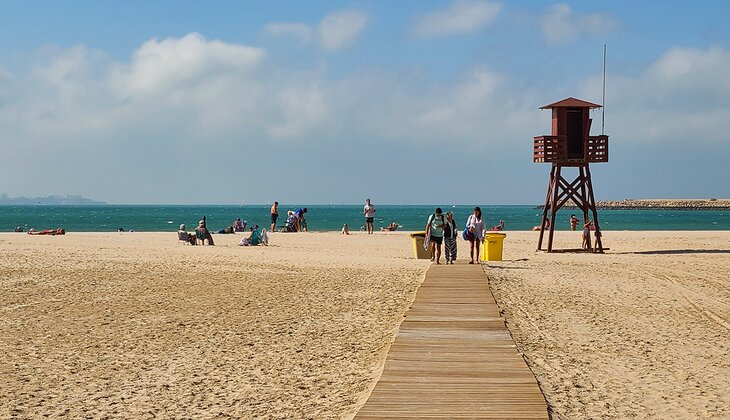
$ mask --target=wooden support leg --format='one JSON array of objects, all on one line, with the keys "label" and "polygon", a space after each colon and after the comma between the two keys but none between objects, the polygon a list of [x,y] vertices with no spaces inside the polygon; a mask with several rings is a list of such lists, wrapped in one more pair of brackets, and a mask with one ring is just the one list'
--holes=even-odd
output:
[{"label": "wooden support leg", "polygon": [[595,240],[594,249],[596,252],[603,253],[602,236],[599,223],[597,210],[594,196],[592,183],[590,171],[588,166],[586,165],[585,169],[586,173],[587,188],[588,192],[589,204],[592,211],[595,228]]},{"label": "wooden support leg", "polygon": [[[554,165],[551,169],[549,181],[547,191],[545,202],[543,209],[542,216],[540,220],[540,226],[543,227],[547,218],[547,213],[550,205],[550,199],[554,181],[556,168]],[[540,229],[539,238],[537,250],[542,250],[542,246],[544,233],[544,229]]]},{"label": "wooden support leg", "polygon": [[[557,201],[559,185],[559,181],[561,176],[561,167],[556,165],[555,173],[553,177],[553,187],[550,212],[551,212],[550,224],[548,241],[548,245],[547,252],[552,252],[552,250],[555,222],[557,209]],[[544,228],[544,225],[541,227]]]},{"label": "wooden support leg", "polygon": [[583,224],[588,220],[589,203],[588,196],[586,190],[586,177],[584,167],[580,166],[579,169],[579,175],[582,179],[581,186],[581,197],[584,205],[580,207],[583,214]]}]

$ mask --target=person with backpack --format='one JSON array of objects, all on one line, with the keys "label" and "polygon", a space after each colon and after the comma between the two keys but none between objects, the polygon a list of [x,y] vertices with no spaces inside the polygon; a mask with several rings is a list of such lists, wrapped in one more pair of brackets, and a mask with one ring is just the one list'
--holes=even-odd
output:
[{"label": "person with backpack", "polygon": [[431,252],[432,256],[431,261],[436,261],[436,264],[440,264],[441,246],[443,241],[444,229],[446,222],[441,208],[436,208],[434,213],[430,215],[426,225],[426,235],[431,245]]}]

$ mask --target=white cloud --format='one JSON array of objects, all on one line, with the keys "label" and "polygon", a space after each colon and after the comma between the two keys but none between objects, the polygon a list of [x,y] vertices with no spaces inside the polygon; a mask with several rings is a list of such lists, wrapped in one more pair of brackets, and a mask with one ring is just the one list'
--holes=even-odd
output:
[{"label": "white cloud", "polygon": [[[730,115],[730,81],[726,76],[726,70],[730,65],[730,50],[719,47],[704,49],[673,47],[652,62],[639,75],[628,75],[609,71],[607,79],[607,131],[616,133],[617,137],[634,141],[648,141],[677,142],[682,141],[705,142],[728,141],[727,118],[722,116]],[[582,90],[584,96],[595,99],[601,97],[601,76],[595,76],[584,83]],[[609,69],[612,64],[609,57]]]},{"label": "white cloud", "polygon": [[318,42],[321,48],[328,51],[332,51],[339,50],[352,45],[368,23],[368,17],[365,13],[354,10],[346,10],[331,13],[324,17],[317,27],[316,30]]},{"label": "white cloud", "polygon": [[66,144],[93,142],[106,135],[116,136],[123,143],[135,132],[162,132],[176,139],[211,139],[243,131],[250,135],[279,140],[288,139],[298,140],[317,125],[327,112],[322,94],[311,80],[311,74],[291,75],[259,70],[264,66],[265,51],[259,48],[205,39],[201,34],[193,33],[180,38],[152,39],[142,44],[127,62],[111,62],[105,54],[80,47],[51,50],[42,61],[35,64],[24,78],[13,83],[14,89],[6,94],[8,100],[0,110],[0,123],[17,137],[34,138],[39,142]]},{"label": "white cloud", "polygon": [[437,11],[415,18],[412,27],[412,34],[419,37],[435,37],[447,35],[456,35],[473,33],[489,25],[495,20],[501,9],[501,4],[485,1],[457,0],[447,9]]},{"label": "white cloud", "polygon": [[248,73],[260,64],[265,55],[263,50],[247,46],[227,44],[216,40],[209,41],[197,33],[192,33],[180,38],[168,38],[164,40],[150,39],[135,51],[131,64],[118,66],[111,74],[111,80],[114,88],[122,96],[144,96],[157,94],[182,86],[203,82],[224,73],[232,72],[238,74]]},{"label": "white cloud", "polygon": [[269,23],[264,27],[264,31],[270,35],[276,37],[286,37],[294,39],[304,44],[309,43],[312,37],[312,29],[309,25],[302,23]]},{"label": "white cloud", "polygon": [[603,33],[614,29],[617,25],[616,21],[610,16],[596,13],[592,14],[583,14],[574,12],[567,4],[560,3],[553,6],[542,16],[540,24],[544,35],[549,42],[560,42],[572,40],[584,34],[595,35]]},{"label": "white cloud", "polygon": [[340,10],[326,15],[315,27],[302,23],[269,23],[264,28],[264,32],[272,36],[293,38],[303,44],[307,44],[312,40],[316,41],[317,46],[325,51],[336,51],[352,46],[367,25],[369,18],[367,14],[356,10]]}]

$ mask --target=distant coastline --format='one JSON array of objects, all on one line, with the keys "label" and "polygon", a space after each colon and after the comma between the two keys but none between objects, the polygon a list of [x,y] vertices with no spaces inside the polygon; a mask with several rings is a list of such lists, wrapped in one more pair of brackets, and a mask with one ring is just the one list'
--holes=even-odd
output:
[{"label": "distant coastline", "polygon": [[0,194],[0,206],[27,205],[106,205],[106,202],[93,200],[77,195],[70,195],[64,196],[56,195],[52,195],[40,197],[10,197],[6,194]]},{"label": "distant coastline", "polygon": [[[730,210],[730,199],[711,199],[629,199],[609,201],[596,201],[597,209],[614,209],[637,210],[651,210],[655,209],[668,210]],[[566,208],[577,208],[574,203],[570,202],[565,205]]]}]

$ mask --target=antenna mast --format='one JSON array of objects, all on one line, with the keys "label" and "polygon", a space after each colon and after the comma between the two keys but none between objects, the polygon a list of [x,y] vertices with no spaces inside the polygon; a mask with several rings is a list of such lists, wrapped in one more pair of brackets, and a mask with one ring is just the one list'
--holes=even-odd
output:
[{"label": "antenna mast", "polygon": [[604,44],[603,59],[603,83],[602,114],[601,135],[604,135],[605,117],[605,103],[606,81],[606,44]]}]

